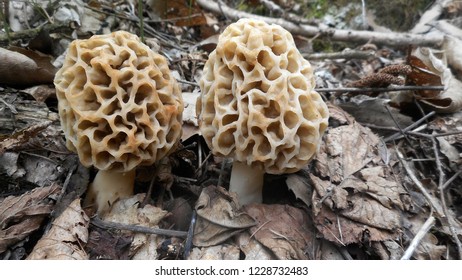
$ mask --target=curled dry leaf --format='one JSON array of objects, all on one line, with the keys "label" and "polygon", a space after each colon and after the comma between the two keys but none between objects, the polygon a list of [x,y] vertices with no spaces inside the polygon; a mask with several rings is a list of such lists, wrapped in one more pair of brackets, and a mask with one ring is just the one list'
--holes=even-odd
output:
[{"label": "curled dry leaf", "polygon": [[[141,208],[138,207],[144,199],[145,194],[138,194],[129,198],[119,200],[115,202],[110,211],[103,218],[105,221],[119,223],[129,225],[135,225],[153,228],[157,228],[160,221],[165,218],[168,212],[149,204]],[[135,233],[132,244],[131,243],[130,254],[133,259],[145,260],[148,259],[157,259],[158,256],[157,251],[157,247],[160,242],[160,236],[151,234],[151,235],[140,233]]]},{"label": "curled dry leaf", "polygon": [[22,240],[38,229],[39,229],[43,221],[49,214],[52,210],[53,202],[50,198],[55,195],[60,191],[60,187],[56,184],[52,184],[51,186],[41,188],[37,188],[20,196],[9,196],[0,202],[0,253],[4,252],[8,247]]},{"label": "curled dry leaf", "polygon": [[[412,72],[407,77],[406,84],[421,86],[439,86],[444,85],[444,91],[419,90],[415,91],[415,97],[423,104],[436,111],[446,113],[459,111],[462,107],[462,94],[460,90],[462,86],[462,82],[455,77],[447,65],[447,61],[446,52],[442,51],[437,51],[422,47],[415,50],[408,58],[408,62],[412,68]],[[459,63],[452,62],[456,65]],[[451,59],[457,60],[455,57]]]},{"label": "curled dry leaf", "polygon": [[31,51],[17,48],[11,50],[0,48],[0,75],[2,78],[2,83],[10,85],[23,87],[28,85],[32,85],[48,83],[52,83],[57,69],[50,63],[50,58]]},{"label": "curled dry leaf", "polygon": [[83,247],[88,240],[88,234],[89,218],[82,209],[80,203],[80,199],[75,199],[69,206],[53,223],[53,224],[49,231],[40,239],[27,259],[32,260],[42,260],[46,259],[61,260],[84,260],[89,258]]},{"label": "curled dry leaf", "polygon": [[314,259],[315,255],[313,251],[314,245],[316,241],[315,230],[306,212],[300,209],[286,205],[274,205],[253,204],[244,206],[244,210],[258,222],[250,230],[251,235],[259,242],[273,253],[275,258],[283,260],[306,259]]},{"label": "curled dry leaf", "polygon": [[222,187],[209,186],[203,190],[197,202],[195,207],[198,217],[195,229],[195,234],[193,240],[194,246],[211,246],[219,244],[240,232],[255,225],[253,218],[246,213],[240,210],[235,193],[229,193]]},{"label": "curled dry leaf", "polygon": [[368,129],[354,122],[353,123],[329,129],[326,135],[326,140],[321,146],[321,151],[315,161],[316,168],[310,177],[315,190],[312,200],[314,218],[316,227],[325,239],[342,245],[372,241],[379,241],[393,239],[399,235],[401,227],[401,216],[409,207],[403,198],[409,195],[392,174],[388,166],[384,165],[379,150],[380,140]]}]

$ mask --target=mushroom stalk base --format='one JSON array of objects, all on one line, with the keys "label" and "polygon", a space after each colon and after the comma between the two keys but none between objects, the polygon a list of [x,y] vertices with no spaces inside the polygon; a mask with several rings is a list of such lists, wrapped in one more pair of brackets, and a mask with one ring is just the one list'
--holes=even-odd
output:
[{"label": "mushroom stalk base", "polygon": [[84,204],[88,206],[91,205],[97,209],[97,213],[101,215],[107,212],[112,204],[118,199],[132,196],[134,191],[135,170],[123,173],[111,171],[106,171],[100,170],[95,177],[94,181],[90,184]]},{"label": "mushroom stalk base", "polygon": [[252,203],[262,203],[262,192],[264,175],[264,171],[259,168],[249,166],[244,163],[235,161],[233,165],[231,174],[229,191],[237,193],[238,198],[241,205],[246,205]]}]

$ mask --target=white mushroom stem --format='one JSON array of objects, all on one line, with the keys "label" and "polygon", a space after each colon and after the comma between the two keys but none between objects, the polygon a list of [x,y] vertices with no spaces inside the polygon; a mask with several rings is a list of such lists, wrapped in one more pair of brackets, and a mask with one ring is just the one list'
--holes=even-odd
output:
[{"label": "white mushroom stem", "polygon": [[235,161],[233,165],[231,174],[229,191],[237,193],[238,198],[241,205],[245,205],[253,203],[262,203],[262,192],[264,175],[264,171],[260,168],[256,167],[252,167],[241,162]]},{"label": "white mushroom stem", "polygon": [[97,209],[97,213],[101,215],[108,211],[111,205],[118,199],[132,196],[134,191],[135,170],[122,173],[118,172],[100,170],[95,177],[94,181],[90,184],[85,201],[85,205],[93,205]]}]

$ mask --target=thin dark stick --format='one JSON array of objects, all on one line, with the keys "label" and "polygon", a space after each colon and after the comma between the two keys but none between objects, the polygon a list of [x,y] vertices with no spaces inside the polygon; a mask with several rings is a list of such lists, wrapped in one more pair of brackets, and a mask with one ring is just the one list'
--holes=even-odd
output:
[{"label": "thin dark stick", "polygon": [[192,215],[190,225],[185,242],[183,258],[186,259],[188,258],[192,249],[194,233],[195,225],[196,225],[197,215],[196,211],[194,210],[192,213]]},{"label": "thin dark stick", "polygon": [[400,131],[402,135],[403,135],[406,141],[409,145],[413,145],[412,144],[407,136],[403,130],[400,126],[398,122],[391,111],[389,107],[390,106],[385,105],[385,107],[388,113],[392,119],[396,126]]},{"label": "thin dark stick", "polygon": [[427,119],[434,115],[435,114],[434,110],[412,124],[405,128],[401,131],[390,136],[385,138],[384,141],[387,142],[391,141],[396,139],[396,137],[401,136],[401,133],[406,133],[412,129],[413,129],[422,123]]}]

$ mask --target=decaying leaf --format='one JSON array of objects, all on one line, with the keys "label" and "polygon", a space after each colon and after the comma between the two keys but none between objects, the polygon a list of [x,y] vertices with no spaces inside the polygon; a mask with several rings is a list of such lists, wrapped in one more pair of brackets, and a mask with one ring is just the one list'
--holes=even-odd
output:
[{"label": "decaying leaf", "polygon": [[46,259],[61,260],[84,260],[89,258],[83,247],[88,240],[88,234],[89,218],[82,209],[80,203],[80,199],[75,199],[69,206],[53,223],[53,224],[49,231],[40,239],[27,259],[32,260],[42,260]]},{"label": "decaying leaf", "polygon": [[203,190],[197,202],[195,207],[198,217],[195,229],[195,234],[193,240],[194,246],[210,246],[217,245],[240,232],[255,225],[254,219],[246,213],[240,210],[237,201],[237,196],[233,193],[229,193],[222,187],[209,186]]},{"label": "decaying leaf", "polygon": [[86,247],[90,259],[107,260],[124,260],[129,259],[129,253],[130,245],[132,242],[132,237],[128,234],[122,232],[116,231],[110,231],[106,229],[102,229],[98,227],[94,227],[89,234],[89,238]]},{"label": "decaying leaf", "polygon": [[[145,194],[139,194],[126,199],[122,199],[114,203],[109,213],[108,213],[102,218],[106,221],[130,225],[135,225],[144,226],[152,228],[157,228],[160,221],[165,218],[168,212],[149,204],[144,206],[143,208],[138,208],[139,204],[143,201]],[[151,234],[151,235],[140,233],[136,233],[133,238],[130,250],[131,259],[147,260],[148,259],[157,259],[158,256],[157,251],[157,247],[161,237]]]},{"label": "decaying leaf", "polygon": [[240,254],[238,246],[227,244],[218,245],[209,247],[198,248],[194,248],[188,258],[190,260],[239,260],[239,256]]},{"label": "decaying leaf", "polygon": [[172,19],[177,26],[193,26],[202,25],[206,23],[206,19],[203,15],[199,7],[195,1],[166,0],[158,0],[152,1],[152,0],[147,2],[153,12],[163,19]]},{"label": "decaying leaf", "polygon": [[355,122],[350,125],[337,127],[329,130],[325,137],[325,141],[321,146],[316,158],[315,165],[321,177],[330,177],[332,181],[339,182],[358,171],[376,157],[374,152],[379,142],[379,138],[368,129]]},{"label": "decaying leaf", "polygon": [[13,50],[8,50],[0,47],[0,75],[2,78],[2,83],[10,85],[23,87],[29,85],[48,83],[52,83],[56,70],[50,62],[50,58],[31,51],[16,48]]},{"label": "decaying leaf", "polygon": [[184,105],[183,120],[183,128],[182,139],[185,140],[196,134],[199,134],[198,122],[196,112],[196,103],[197,99],[200,94],[199,90],[194,92],[183,92],[182,96],[183,96]]},{"label": "decaying leaf", "polygon": [[286,205],[276,205],[253,204],[244,206],[244,210],[258,222],[250,230],[251,235],[259,242],[273,253],[275,258],[283,260],[304,259],[314,259],[315,255],[313,249],[316,241],[315,230],[306,212],[300,209]]},{"label": "decaying leaf", "polygon": [[306,176],[302,176],[298,174],[291,174],[287,176],[286,183],[288,187],[294,194],[296,198],[301,200],[302,201],[309,207],[311,204],[312,189],[308,182],[307,181]]},{"label": "decaying leaf", "polygon": [[38,229],[45,218],[49,215],[52,210],[53,202],[52,198],[60,192],[60,186],[56,184],[53,184],[47,187],[37,188],[18,197],[10,196],[0,202],[0,253],[4,252],[9,246],[22,240]]},{"label": "decaying leaf", "polygon": [[53,122],[49,121],[44,122],[32,125],[15,133],[12,135],[0,141],[0,156],[7,150],[18,149],[22,145],[23,145],[29,141],[34,137],[40,132],[49,126]]},{"label": "decaying leaf", "polygon": [[461,132],[462,128],[462,112],[458,112],[456,113],[443,116],[445,117],[438,116],[429,124],[429,128],[433,130],[437,133],[449,133],[446,136],[436,137],[437,142],[438,141],[440,150],[443,155],[447,158],[449,162],[449,166],[452,168],[454,172],[458,172],[462,163],[462,159],[459,151],[460,145],[462,142],[462,133],[456,133]]},{"label": "decaying leaf", "polygon": [[237,242],[241,251],[245,254],[245,260],[270,260],[275,259],[274,255],[271,250],[264,246],[252,236],[249,232],[245,231],[238,235]]},{"label": "decaying leaf", "polygon": [[363,127],[355,122],[327,130],[325,142],[321,144],[321,151],[315,160],[315,173],[309,174],[315,190],[312,200],[314,218],[316,227],[325,239],[341,245],[373,241],[378,241],[394,239],[399,235],[401,226],[401,214],[410,207],[403,201],[403,197],[408,196],[407,192],[391,173],[389,167],[385,165],[380,154],[380,140],[368,129]]},{"label": "decaying leaf", "polygon": [[446,61],[447,57],[444,51],[437,51],[422,47],[413,51],[412,55],[409,56],[408,61],[412,68],[412,72],[407,77],[407,84],[411,85],[426,86],[439,86],[444,85],[444,91],[424,90],[415,91],[415,97],[423,104],[438,112],[444,112],[446,113],[459,111],[462,107],[462,93],[460,89],[462,86],[462,82],[456,78],[448,67]]}]

